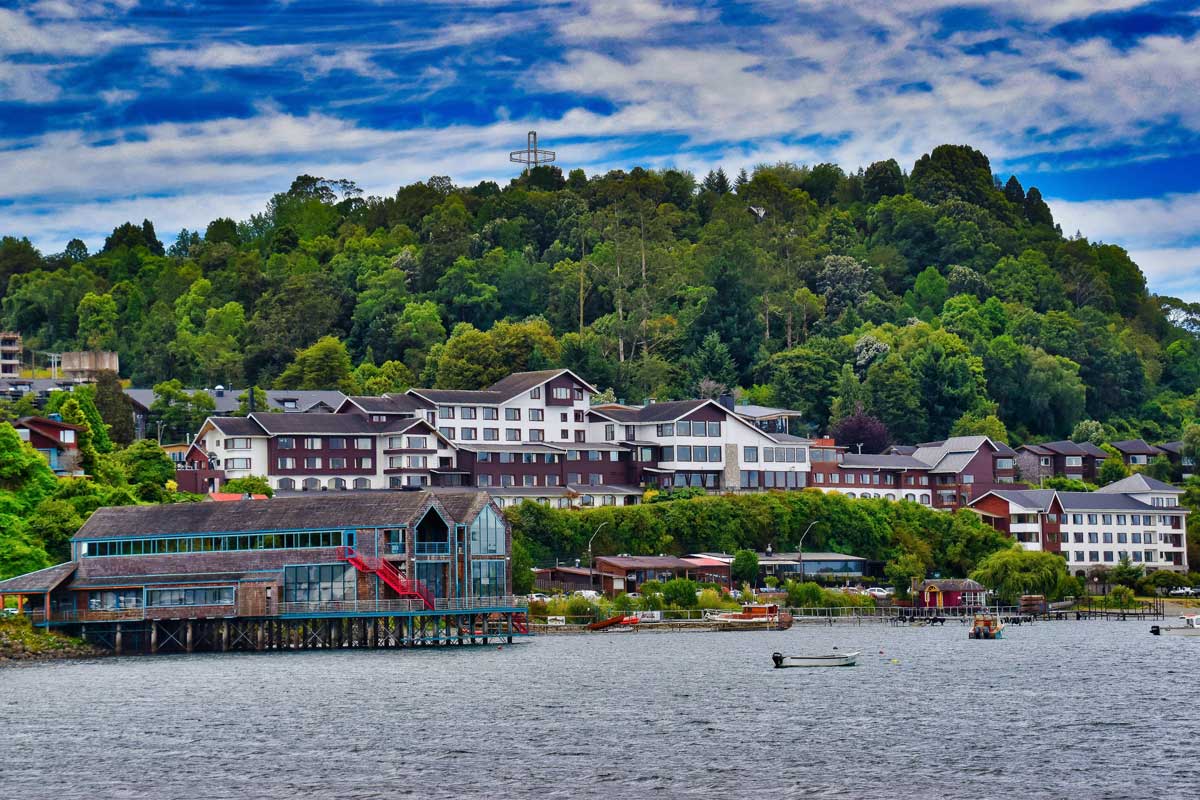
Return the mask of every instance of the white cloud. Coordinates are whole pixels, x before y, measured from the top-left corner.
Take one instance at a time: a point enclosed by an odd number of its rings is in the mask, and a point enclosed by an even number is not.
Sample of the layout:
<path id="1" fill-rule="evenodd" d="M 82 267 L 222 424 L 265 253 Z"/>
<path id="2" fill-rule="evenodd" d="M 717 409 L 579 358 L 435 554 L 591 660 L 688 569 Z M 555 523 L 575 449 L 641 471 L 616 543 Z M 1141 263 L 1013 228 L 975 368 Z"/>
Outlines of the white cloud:
<path id="1" fill-rule="evenodd" d="M 1047 200 L 1055 219 L 1067 234 L 1078 230 L 1093 239 L 1100 238 L 1134 248 L 1160 248 L 1192 238 L 1200 238 L 1200 192 L 1169 194 L 1155 198 L 1144 198 L 1084 201 Z"/>
<path id="2" fill-rule="evenodd" d="M 10 9 L 0 9 L 0 56 L 17 54 L 61 57 L 92 55 L 107 52 L 117 47 L 135 45 L 154 41 L 156 37 L 150 32 L 130 27 L 116 27 L 104 22 L 78 21 L 35 22 L 24 13 Z"/>
<path id="3" fill-rule="evenodd" d="M 1179 248 L 1135 249 L 1130 251 L 1130 256 L 1139 265 L 1146 276 L 1152 290 L 1160 294 L 1178 297 L 1187 302 L 1200 302 L 1200 247 L 1177 247 Z"/>
<path id="4" fill-rule="evenodd" d="M 653 0 L 584 0 L 574 4 L 573 8 L 563 13 L 565 20 L 558 27 L 559 33 L 567 39 L 577 41 L 608 39 L 639 39 L 661 26 L 684 24 L 695 22 L 703 18 L 702 13 L 695 8 L 680 5 L 666 4 Z"/>

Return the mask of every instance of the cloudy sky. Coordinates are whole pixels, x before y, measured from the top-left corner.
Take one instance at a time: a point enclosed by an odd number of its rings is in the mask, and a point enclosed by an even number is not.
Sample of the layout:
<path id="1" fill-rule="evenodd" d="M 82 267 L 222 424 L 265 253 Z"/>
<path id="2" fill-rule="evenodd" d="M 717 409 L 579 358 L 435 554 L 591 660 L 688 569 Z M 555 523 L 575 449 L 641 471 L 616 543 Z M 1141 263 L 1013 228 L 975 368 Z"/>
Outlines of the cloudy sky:
<path id="1" fill-rule="evenodd" d="M 640 164 L 706 170 L 782 160 L 811 163 L 832 159 L 849 170 L 895 156 L 907 171 L 918 156 L 940 143 L 968 143 L 990 155 L 994 170 L 1040 188 L 1066 231 L 1126 246 L 1143 267 L 1154 290 L 1200 302 L 1200 15 L 1196 3 L 1125 0 L 905 0 L 765 0 L 761 2 L 421 0 L 252 3 L 115 0 L 44 0 L 16 4 L 0 1 L 0 234 L 27 236 L 49 253 L 77 235 L 94 247 L 119 222 L 151 217 L 164 239 L 223 215 L 245 218 L 302 172 L 355 180 L 370 194 L 392 193 L 401 184 L 443 173 L 462 183 L 513 175 L 507 156 L 534 127 L 564 167 L 595 171 Z"/>

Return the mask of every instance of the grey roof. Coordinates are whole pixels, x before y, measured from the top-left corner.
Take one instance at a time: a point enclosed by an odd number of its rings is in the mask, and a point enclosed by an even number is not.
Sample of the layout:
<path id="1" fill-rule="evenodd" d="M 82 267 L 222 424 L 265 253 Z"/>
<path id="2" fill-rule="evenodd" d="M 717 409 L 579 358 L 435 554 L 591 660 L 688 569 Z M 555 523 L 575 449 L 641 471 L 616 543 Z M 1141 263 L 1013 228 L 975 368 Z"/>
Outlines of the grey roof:
<path id="1" fill-rule="evenodd" d="M 284 390 L 268 389 L 263 391 L 267 399 L 267 407 L 261 411 L 281 411 L 291 413 L 308 412 L 318 406 L 328 407 L 331 411 L 336 409 L 346 397 L 342 392 L 334 390 Z M 187 389 L 188 392 L 202 391 L 214 400 L 214 412 L 218 415 L 227 415 L 238 410 L 240 405 L 238 397 L 246 392 L 246 388 L 228 388 L 219 391 L 215 389 Z M 155 399 L 153 389 L 135 388 L 124 389 L 125 394 L 138 405 L 148 410 Z M 289 408 L 284 406 L 283 400 L 295 400 L 296 408 Z"/>
<path id="2" fill-rule="evenodd" d="M 1078 443 L 1067 440 L 1039 443 L 1035 445 L 1026 445 L 1030 450 L 1044 454 L 1033 448 L 1038 448 L 1054 454 L 1069 456 L 1091 456 L 1103 459 L 1109 457 L 1106 452 L 1090 442 Z"/>
<path id="3" fill-rule="evenodd" d="M 432 489 L 431 491 L 453 519 L 458 522 L 468 524 L 492 501 L 488 493 L 470 489 Z"/>
<path id="4" fill-rule="evenodd" d="M 811 444 L 812 440 L 807 438 L 784 433 L 771 433 L 763 432 L 769 437 L 781 443 Z"/>
<path id="5" fill-rule="evenodd" d="M 52 591 L 72 574 L 78 565 L 74 562 L 67 562 L 40 570 L 11 578 L 0 582 L 0 593 L 42 593 Z"/>
<path id="6" fill-rule="evenodd" d="M 907 455 L 912 455 L 919 448 L 915 445 L 894 445 L 889 448 L 889 453 Z"/>
<path id="7" fill-rule="evenodd" d="M 428 491 L 361 494 L 321 494 L 316 496 L 150 506 L 107 507 L 96 510 L 75 536 L 74 540 L 134 536 L 286 530 L 342 529 L 408 523 L 437 495 Z"/>
<path id="8" fill-rule="evenodd" d="M 1097 489 L 1098 493 L 1138 493 L 1151 491 L 1156 492 L 1166 492 L 1174 494 L 1182 494 L 1183 490 L 1174 486 L 1141 473 L 1136 473 L 1125 478 Z"/>
<path id="9" fill-rule="evenodd" d="M 1056 494 L 1054 490 L 1027 490 L 1005 489 L 994 489 L 984 494 L 992 494 L 1003 498 L 1023 508 L 1037 508 L 1044 512 L 1048 510 L 1053 499 Z M 974 500 L 969 504 L 973 506 L 981 497 Z"/>
<path id="10" fill-rule="evenodd" d="M 370 422 L 369 418 L 360 414 L 293 414 L 257 413 L 248 416 L 269 435 L 308 434 L 345 434 L 376 433 L 382 430 L 380 424 Z M 406 424 L 416 420 L 404 420 Z"/>
<path id="11" fill-rule="evenodd" d="M 379 397 L 371 396 L 347 396 L 342 404 L 350 403 L 369 414 L 412 414 L 421 409 L 425 408 L 427 404 L 418 402 L 418 398 L 403 394 L 387 394 Z"/>
<path id="12" fill-rule="evenodd" d="M 927 579 L 920 583 L 918 589 L 923 589 L 929 587 L 935 587 L 942 591 L 959 591 L 980 592 L 985 590 L 985 587 L 976 581 L 969 579 Z"/>
<path id="13" fill-rule="evenodd" d="M 1111 442 L 1111 445 L 1123 454 L 1132 455 L 1158 455 L 1160 451 L 1155 447 L 1142 439 L 1135 439 L 1131 440 L 1123 440 Z"/>
<path id="14" fill-rule="evenodd" d="M 434 404 L 465 404 L 498 405 L 507 399 L 499 393 L 488 390 L 466 390 L 413 388 L 407 391 L 411 395 L 425 399 Z"/>
<path id="15" fill-rule="evenodd" d="M 524 443 L 520 442 L 504 443 L 489 443 L 473 441 L 469 442 L 458 442 L 457 448 L 470 452 L 481 452 L 496 453 L 501 452 L 524 453 L 546 453 L 561 454 L 565 453 L 565 447 L 555 445 L 547 443 Z"/>
<path id="16" fill-rule="evenodd" d="M 408 389 L 408 393 L 438 404 L 471 404 L 498 405 L 564 374 L 568 375 L 580 383 L 582 388 L 594 394 L 596 389 L 568 370 L 562 369 L 547 370 L 513 373 L 482 390 L 437 389 L 423 388 Z"/>
<path id="17" fill-rule="evenodd" d="M 264 436 L 265 430 L 251 418 L 243 417 L 214 416 L 207 419 L 222 433 L 232 436 Z"/>
<path id="18" fill-rule="evenodd" d="M 607 404 L 599 407 L 590 407 L 589 412 L 612 420 L 618 422 L 627 423 L 635 423 L 639 421 L 639 407 L 619 406 L 615 404 Z"/>
<path id="19" fill-rule="evenodd" d="M 994 441 L 993 444 L 995 446 L 997 454 L 1002 456 L 1011 457 L 1016 456 L 1016 451 L 1004 442 Z"/>
<path id="20" fill-rule="evenodd" d="M 644 490 L 634 486 L 629 486 L 617 484 L 601 484 L 597 485 L 572 483 L 574 484 L 568 484 L 568 488 L 573 492 L 580 494 L 597 495 L 597 494 L 628 495 L 642 495 Z"/>
<path id="21" fill-rule="evenodd" d="M 931 473 L 957 474 L 966 468 L 975 456 L 975 452 L 952 452 L 943 455 L 937 459 L 935 464 L 929 468 Z M 913 457 L 922 461 L 920 449 Z"/>
<path id="22" fill-rule="evenodd" d="M 166 575 L 132 575 L 128 576 L 114 575 L 81 576 L 70 583 L 68 589 L 80 589 L 142 585 L 147 583 L 162 584 L 174 584 L 181 583 L 192 584 L 221 583 L 225 584 L 246 581 L 264 581 L 277 580 L 283 571 L 281 567 L 277 572 L 254 571 L 250 572 L 203 572 Z"/>
<path id="23" fill-rule="evenodd" d="M 597 563 L 602 561 L 613 567 L 626 570 L 637 569 L 672 569 L 693 570 L 696 565 L 677 557 L 671 556 L 596 556 Z"/>
<path id="24" fill-rule="evenodd" d="M 1176 455 L 1182 455 L 1182 449 L 1183 445 L 1182 441 L 1164 442 L 1156 447 L 1161 450 Z"/>
<path id="25" fill-rule="evenodd" d="M 961 437 L 951 437 L 943 441 L 920 444 L 911 455 L 918 460 L 929 464 L 933 473 L 957 473 L 964 469 L 980 448 L 987 446 L 997 447 L 987 436 L 963 436 Z M 1008 454 L 1015 455 L 1010 449 Z"/>
<path id="26" fill-rule="evenodd" d="M 1164 509 L 1154 507 L 1147 503 L 1141 501 L 1129 494 L 1117 494 L 1098 491 L 1096 492 L 1057 492 L 1058 497 L 1065 511 L 1142 511 L 1155 513 L 1162 512 Z"/>
<path id="27" fill-rule="evenodd" d="M 929 470 L 929 465 L 908 455 L 870 454 L 863 454 L 845 453 L 840 464 L 841 468 L 865 468 L 910 469 Z"/>

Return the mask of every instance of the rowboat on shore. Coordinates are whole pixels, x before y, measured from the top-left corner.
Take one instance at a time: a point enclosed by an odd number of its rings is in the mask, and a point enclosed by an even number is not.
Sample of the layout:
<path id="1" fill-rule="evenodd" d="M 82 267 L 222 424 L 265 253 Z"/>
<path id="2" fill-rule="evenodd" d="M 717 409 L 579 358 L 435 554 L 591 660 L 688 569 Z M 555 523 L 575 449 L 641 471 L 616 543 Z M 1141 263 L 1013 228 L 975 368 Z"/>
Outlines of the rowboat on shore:
<path id="1" fill-rule="evenodd" d="M 1178 626 L 1151 626 L 1151 632 L 1154 635 L 1169 635 L 1192 636 L 1200 636 L 1200 615 L 1196 614 L 1189 614 L 1180 616 L 1180 619 L 1183 624 Z"/>
<path id="2" fill-rule="evenodd" d="M 744 604 L 740 612 L 726 612 L 710 611 L 705 616 L 706 621 L 714 623 L 717 630 L 786 630 L 792 626 L 793 620 L 791 614 L 780 609 L 778 604 Z"/>
<path id="3" fill-rule="evenodd" d="M 777 652 L 772 655 L 775 668 L 808 667 L 822 667 L 855 666 L 859 651 L 854 652 L 810 655 L 785 656 Z"/>

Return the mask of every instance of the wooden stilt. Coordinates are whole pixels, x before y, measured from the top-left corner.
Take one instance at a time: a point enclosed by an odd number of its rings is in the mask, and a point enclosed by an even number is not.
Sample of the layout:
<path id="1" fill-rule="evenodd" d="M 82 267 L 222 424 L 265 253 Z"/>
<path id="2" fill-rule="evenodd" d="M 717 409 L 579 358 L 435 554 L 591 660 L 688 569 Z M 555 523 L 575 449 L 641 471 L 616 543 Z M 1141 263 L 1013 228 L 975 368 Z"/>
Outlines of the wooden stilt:
<path id="1" fill-rule="evenodd" d="M 221 648 L 223 652 L 227 652 L 229 648 L 229 624 L 227 620 L 221 622 Z"/>
<path id="2" fill-rule="evenodd" d="M 186 650 L 189 654 L 193 652 L 193 623 L 190 619 L 186 624 Z"/>
<path id="3" fill-rule="evenodd" d="M 121 623 L 116 623 L 114 639 L 114 651 L 116 655 L 121 655 L 123 647 L 123 636 Z"/>

